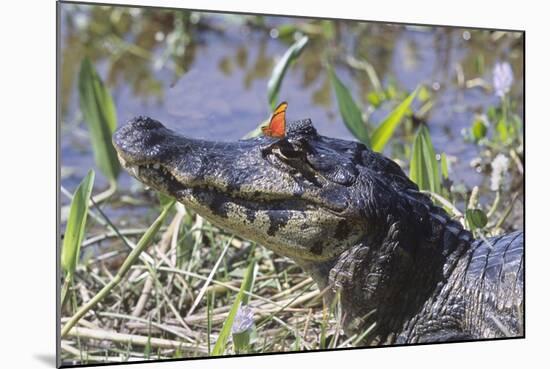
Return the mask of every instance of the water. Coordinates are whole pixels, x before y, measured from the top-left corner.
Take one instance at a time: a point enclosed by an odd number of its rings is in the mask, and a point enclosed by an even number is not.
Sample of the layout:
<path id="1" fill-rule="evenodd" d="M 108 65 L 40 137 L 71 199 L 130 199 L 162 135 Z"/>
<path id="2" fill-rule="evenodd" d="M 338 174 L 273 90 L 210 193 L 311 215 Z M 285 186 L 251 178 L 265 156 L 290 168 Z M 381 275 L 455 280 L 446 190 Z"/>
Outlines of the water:
<path id="1" fill-rule="evenodd" d="M 214 140 L 237 140 L 251 131 L 271 114 L 267 99 L 267 84 L 273 67 L 292 42 L 292 36 L 284 36 L 284 30 L 295 26 L 309 33 L 310 41 L 297 63 L 290 68 L 283 82 L 279 99 L 289 101 L 288 120 L 310 117 L 320 134 L 347 139 L 355 139 L 343 124 L 323 64 L 325 59 L 331 60 L 339 76 L 351 90 L 356 101 L 370 113 L 366 97 L 374 88 L 366 73 L 349 67 L 345 55 L 371 62 L 383 86 L 394 84 L 400 90 L 410 92 L 421 83 L 429 87 L 434 104 L 426 119 L 429 126 L 436 152 L 446 152 L 452 162 L 451 178 L 468 186 L 486 185 L 487 177 L 470 167 L 470 161 L 479 155 L 478 146 L 464 141 L 461 131 L 470 127 L 474 115 L 499 102 L 492 92 L 481 87 L 466 88 L 460 83 L 479 78 L 491 83 L 491 69 L 496 61 L 505 60 L 512 64 L 516 80 L 510 95 L 517 102 L 516 111 L 521 113 L 523 96 L 523 42 L 519 34 L 437 27 L 420 27 L 337 21 L 332 26 L 317 20 L 283 17 L 253 17 L 147 9 L 94 7 L 68 4 L 61 4 L 62 108 L 61 145 L 62 185 L 72 192 L 90 168 L 95 168 L 86 128 L 79 111 L 76 84 L 79 65 L 84 55 L 88 55 L 109 87 L 117 107 L 118 125 L 137 115 L 148 115 L 162 122 L 170 128 L 189 136 Z M 120 174 L 121 193 L 131 192 L 139 186 L 125 173 Z M 410 145 L 410 137 L 394 137 L 386 153 L 391 156 L 399 146 Z M 371 113 L 369 122 L 379 122 L 388 111 L 387 107 Z M 107 181 L 98 172 L 96 183 L 97 190 L 107 187 Z M 276 28 L 280 37 L 274 37 Z"/>

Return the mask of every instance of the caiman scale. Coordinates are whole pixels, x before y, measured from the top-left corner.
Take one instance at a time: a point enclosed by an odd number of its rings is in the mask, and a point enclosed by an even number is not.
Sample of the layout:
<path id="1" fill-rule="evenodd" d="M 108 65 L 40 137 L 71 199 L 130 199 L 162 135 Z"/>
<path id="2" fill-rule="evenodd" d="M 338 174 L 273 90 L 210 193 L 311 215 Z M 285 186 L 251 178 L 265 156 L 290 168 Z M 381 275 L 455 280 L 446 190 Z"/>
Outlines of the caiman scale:
<path id="1" fill-rule="evenodd" d="M 360 143 L 325 137 L 318 134 L 309 119 L 289 123 L 285 138 L 260 137 L 234 142 L 215 142 L 182 137 L 151 118 L 138 117 L 116 130 L 113 140 L 122 165 L 135 177 L 146 185 L 172 196 L 213 223 L 290 258 L 313 277 L 320 289 L 330 286 L 329 299 L 339 293 L 345 330 L 349 335 L 370 329 L 363 343 L 369 345 L 403 344 L 523 336 L 523 231 L 484 240 L 474 240 L 471 234 L 420 191 L 396 163 Z"/>

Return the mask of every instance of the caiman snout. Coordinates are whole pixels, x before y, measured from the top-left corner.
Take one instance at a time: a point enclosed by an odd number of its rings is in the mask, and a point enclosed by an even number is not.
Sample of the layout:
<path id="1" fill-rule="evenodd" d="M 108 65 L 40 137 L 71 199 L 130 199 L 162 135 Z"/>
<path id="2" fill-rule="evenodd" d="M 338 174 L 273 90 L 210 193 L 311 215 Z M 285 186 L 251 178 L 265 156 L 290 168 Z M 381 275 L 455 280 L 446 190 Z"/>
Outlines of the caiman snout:
<path id="1" fill-rule="evenodd" d="M 148 117 L 139 116 L 131 120 L 126 124 L 117 129 L 113 136 L 113 143 L 121 159 L 126 162 L 130 162 L 134 165 L 138 165 L 147 164 L 148 162 L 166 160 L 169 153 L 167 148 L 171 145 L 166 145 L 169 141 L 173 141 L 172 132 L 163 126 L 160 122 Z"/>
<path id="2" fill-rule="evenodd" d="M 301 260 L 329 260 L 360 237 L 362 232 L 361 219 L 356 213 L 345 213 L 349 208 L 350 187 L 357 173 L 349 162 L 355 155 L 356 145 L 342 146 L 341 140 L 336 142 L 336 149 L 327 146 L 326 139 L 318 135 L 308 119 L 291 125 L 283 139 L 264 136 L 251 139 L 230 142 L 212 141 L 188 138 L 171 131 L 156 120 L 146 117 L 136 117 L 115 132 L 113 142 L 123 166 L 129 173 L 149 187 L 170 195 L 216 224 L 269 247 L 278 253 Z M 328 161 L 331 150 L 341 158 Z M 338 245 L 334 247 L 334 240 L 338 240 Z"/>

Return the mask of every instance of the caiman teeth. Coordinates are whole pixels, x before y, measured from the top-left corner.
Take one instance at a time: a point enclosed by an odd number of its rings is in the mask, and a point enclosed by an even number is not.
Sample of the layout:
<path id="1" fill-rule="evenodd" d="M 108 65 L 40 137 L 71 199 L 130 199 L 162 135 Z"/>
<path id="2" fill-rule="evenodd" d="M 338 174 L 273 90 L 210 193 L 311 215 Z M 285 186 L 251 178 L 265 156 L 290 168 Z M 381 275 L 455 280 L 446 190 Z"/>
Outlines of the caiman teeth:
<path id="1" fill-rule="evenodd" d="M 136 178 L 139 178 L 139 175 L 140 167 L 136 165 L 137 166 L 134 166 L 130 167 L 130 169 L 133 173 Z"/>

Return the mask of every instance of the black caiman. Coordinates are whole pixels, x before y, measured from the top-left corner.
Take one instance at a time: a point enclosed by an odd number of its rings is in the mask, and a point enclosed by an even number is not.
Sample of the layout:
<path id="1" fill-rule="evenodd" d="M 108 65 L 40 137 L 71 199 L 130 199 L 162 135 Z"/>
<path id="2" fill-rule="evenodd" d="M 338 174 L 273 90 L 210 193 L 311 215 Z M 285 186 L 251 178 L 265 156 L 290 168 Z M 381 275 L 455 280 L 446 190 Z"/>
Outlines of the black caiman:
<path id="1" fill-rule="evenodd" d="M 329 299 L 339 295 L 344 326 L 347 334 L 360 334 L 369 329 L 363 343 L 367 345 L 403 344 L 523 336 L 523 262 L 523 231 L 482 240 L 474 240 L 471 233 L 423 194 L 395 162 L 359 143 L 319 135 L 309 119 L 289 123 L 286 137 L 274 138 L 265 136 L 233 142 L 217 142 L 186 138 L 166 128 L 159 122 L 147 117 L 138 117 L 116 130 L 113 141 L 123 167 L 144 184 L 172 196 L 216 225 L 262 245 L 293 260 L 313 278 L 321 290 L 329 286 Z"/>

